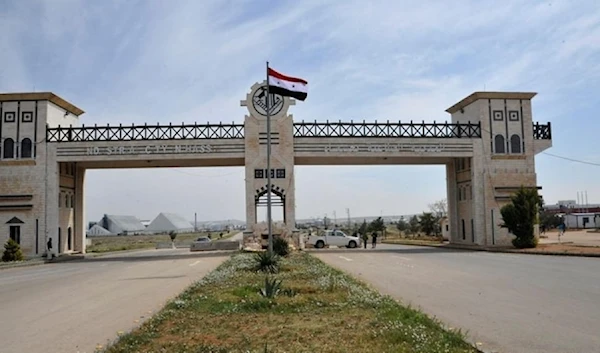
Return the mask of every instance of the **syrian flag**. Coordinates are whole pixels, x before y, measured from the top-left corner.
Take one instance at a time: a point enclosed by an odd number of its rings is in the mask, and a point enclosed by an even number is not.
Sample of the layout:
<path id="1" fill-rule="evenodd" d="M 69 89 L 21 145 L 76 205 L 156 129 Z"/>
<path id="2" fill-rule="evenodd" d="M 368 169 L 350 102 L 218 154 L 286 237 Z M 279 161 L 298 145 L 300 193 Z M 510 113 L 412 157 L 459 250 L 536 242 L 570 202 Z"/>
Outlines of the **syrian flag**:
<path id="1" fill-rule="evenodd" d="M 291 97 L 302 101 L 306 100 L 308 84 L 305 80 L 284 75 L 268 67 L 268 77 L 269 93 Z"/>

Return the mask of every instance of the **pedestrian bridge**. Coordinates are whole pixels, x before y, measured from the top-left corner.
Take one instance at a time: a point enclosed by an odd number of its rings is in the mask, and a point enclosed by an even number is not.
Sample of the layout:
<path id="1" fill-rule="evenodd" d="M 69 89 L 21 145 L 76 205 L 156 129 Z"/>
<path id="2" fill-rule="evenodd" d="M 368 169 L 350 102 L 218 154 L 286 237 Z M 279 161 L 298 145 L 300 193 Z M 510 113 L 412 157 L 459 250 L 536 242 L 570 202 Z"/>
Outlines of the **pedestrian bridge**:
<path id="1" fill-rule="evenodd" d="M 58 162 L 80 162 L 89 168 L 118 168 L 127 164 L 128 167 L 181 166 L 244 166 L 247 139 L 251 144 L 252 136 L 246 136 L 244 124 L 221 124 L 141 125 L 47 127 L 46 135 L 47 141 L 54 145 Z M 369 164 L 436 163 L 447 163 L 449 158 L 473 157 L 473 141 L 482 139 L 482 123 L 392 122 L 307 122 L 293 122 L 292 131 L 295 165 Z M 532 126 L 534 142 L 541 145 L 551 140 L 550 123 L 544 125 L 536 124 Z M 279 145 L 279 135 L 287 131 L 276 130 L 272 132 L 272 145 Z M 258 133 L 259 145 L 266 145 L 266 133 Z"/>
<path id="2" fill-rule="evenodd" d="M 257 217 L 257 207 L 262 207 L 270 189 L 275 204 L 283 207 L 282 237 L 297 234 L 295 218 L 295 172 L 298 165 L 384 165 L 435 164 L 445 166 L 450 242 L 487 246 L 510 244 L 512 235 L 502 228 L 500 210 L 515 190 L 522 186 L 538 189 L 534 155 L 552 146 L 551 124 L 534 123 L 531 101 L 536 92 L 474 92 L 446 110 L 450 115 L 448 122 L 386 121 L 296 121 L 287 111 L 296 102 L 288 97 L 274 95 L 267 98 L 265 83 L 256 82 L 239 104 L 247 108 L 243 123 L 138 125 L 82 125 L 83 110 L 51 93 L 0 94 L 0 136 L 2 140 L 0 180 L 7 190 L 0 200 L 0 224 L 5 224 L 5 234 L 20 240 L 23 251 L 28 254 L 37 254 L 44 249 L 47 239 L 54 239 L 58 253 L 69 251 L 85 252 L 85 232 L 87 224 L 84 213 L 85 176 L 88 169 L 108 168 L 197 167 L 244 166 L 246 225 L 243 241 L 245 245 L 260 248 L 263 231 Z M 271 154 L 267 152 L 268 130 L 271 137 Z"/>

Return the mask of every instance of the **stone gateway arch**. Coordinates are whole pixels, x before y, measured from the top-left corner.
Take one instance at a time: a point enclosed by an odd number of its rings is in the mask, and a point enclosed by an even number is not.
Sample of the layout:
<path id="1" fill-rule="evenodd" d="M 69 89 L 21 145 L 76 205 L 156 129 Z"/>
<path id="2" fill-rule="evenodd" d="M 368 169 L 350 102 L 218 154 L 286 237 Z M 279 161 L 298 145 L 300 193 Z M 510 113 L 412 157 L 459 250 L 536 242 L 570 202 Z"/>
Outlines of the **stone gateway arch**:
<path id="1" fill-rule="evenodd" d="M 501 224 L 500 208 L 509 201 L 510 195 L 521 186 L 538 188 L 534 156 L 552 145 L 550 124 L 533 123 L 531 99 L 537 94 L 524 92 L 475 92 L 446 110 L 451 116 L 448 122 L 363 122 L 296 121 L 288 111 L 295 101 L 287 97 L 273 95 L 266 106 L 265 81 L 253 85 L 241 103 L 248 110 L 243 124 L 135 125 L 92 126 L 80 124 L 81 109 L 52 93 L 0 93 L 0 241 L 5 242 L 10 237 L 18 241 L 27 256 L 45 254 L 47 241 L 52 238 L 54 254 L 73 252 L 85 253 L 85 233 L 84 194 L 85 174 L 88 169 L 109 168 L 196 167 L 244 166 L 246 190 L 246 230 L 243 242 L 250 246 L 262 246 L 267 240 L 257 225 L 257 209 L 267 189 L 267 173 L 271 174 L 272 190 L 285 211 L 282 231 L 295 237 L 295 165 L 381 165 L 432 164 L 445 165 L 446 172 L 450 242 L 488 246 L 509 244 L 512 237 Z M 266 110 L 270 110 L 272 141 L 271 171 L 266 169 L 267 125 Z"/>

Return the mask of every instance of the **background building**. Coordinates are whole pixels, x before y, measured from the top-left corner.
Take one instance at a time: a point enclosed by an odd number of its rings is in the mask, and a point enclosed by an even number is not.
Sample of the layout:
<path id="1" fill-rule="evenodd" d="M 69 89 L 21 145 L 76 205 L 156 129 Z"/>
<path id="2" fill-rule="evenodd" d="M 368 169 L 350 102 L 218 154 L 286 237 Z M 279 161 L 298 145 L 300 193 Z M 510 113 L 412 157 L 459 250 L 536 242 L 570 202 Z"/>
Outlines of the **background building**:
<path id="1" fill-rule="evenodd" d="M 111 232 L 97 224 L 94 224 L 86 233 L 87 236 L 108 236 L 115 235 L 117 234 L 112 234 Z"/>
<path id="2" fill-rule="evenodd" d="M 140 221 L 137 217 L 128 215 L 106 215 L 99 221 L 97 225 L 107 230 L 112 234 L 122 235 L 135 234 L 142 234 L 146 233 L 146 228 Z"/>
<path id="3" fill-rule="evenodd" d="M 146 229 L 148 232 L 155 233 L 167 232 L 174 231 L 178 233 L 185 233 L 194 232 L 194 226 L 183 217 L 177 214 L 171 213 L 160 213 L 147 227 Z"/>

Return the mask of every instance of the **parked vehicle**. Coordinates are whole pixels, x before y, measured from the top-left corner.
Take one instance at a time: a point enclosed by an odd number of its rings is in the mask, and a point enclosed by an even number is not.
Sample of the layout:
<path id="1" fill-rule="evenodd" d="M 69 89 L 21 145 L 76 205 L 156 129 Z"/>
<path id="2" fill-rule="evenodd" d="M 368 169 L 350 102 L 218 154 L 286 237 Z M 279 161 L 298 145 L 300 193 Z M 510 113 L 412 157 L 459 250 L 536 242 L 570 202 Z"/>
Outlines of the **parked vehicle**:
<path id="1" fill-rule="evenodd" d="M 356 248 L 360 243 L 359 237 L 350 236 L 339 230 L 327 230 L 321 235 L 310 235 L 308 238 L 307 243 L 317 248 L 322 248 L 326 245 L 335 246 L 344 246 L 350 248 Z"/>

